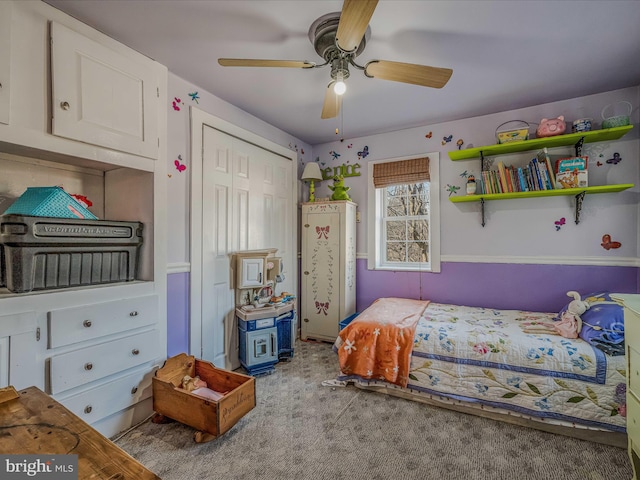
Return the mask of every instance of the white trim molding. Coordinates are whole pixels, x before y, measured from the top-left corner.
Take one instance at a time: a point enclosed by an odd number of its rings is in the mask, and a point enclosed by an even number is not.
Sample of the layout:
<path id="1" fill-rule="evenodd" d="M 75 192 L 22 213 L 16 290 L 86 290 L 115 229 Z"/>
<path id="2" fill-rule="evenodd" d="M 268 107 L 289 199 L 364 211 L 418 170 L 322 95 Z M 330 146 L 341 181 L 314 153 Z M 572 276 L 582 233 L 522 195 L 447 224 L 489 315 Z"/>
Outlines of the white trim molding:
<path id="1" fill-rule="evenodd" d="M 167 274 L 188 273 L 190 272 L 191 268 L 191 264 L 188 262 L 180 262 L 178 263 L 172 263 L 167 265 Z"/>

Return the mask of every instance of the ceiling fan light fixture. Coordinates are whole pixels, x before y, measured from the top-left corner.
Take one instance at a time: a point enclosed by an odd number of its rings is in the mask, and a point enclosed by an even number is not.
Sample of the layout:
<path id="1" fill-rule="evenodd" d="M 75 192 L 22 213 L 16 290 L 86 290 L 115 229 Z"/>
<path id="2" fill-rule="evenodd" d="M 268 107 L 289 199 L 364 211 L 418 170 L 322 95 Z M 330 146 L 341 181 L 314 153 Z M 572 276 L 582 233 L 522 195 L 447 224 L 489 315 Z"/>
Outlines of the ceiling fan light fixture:
<path id="1" fill-rule="evenodd" d="M 333 87 L 334 88 L 334 92 L 338 95 L 342 95 L 346 92 L 346 88 L 347 88 L 345 83 L 341 77 L 339 77 L 335 83 Z"/>

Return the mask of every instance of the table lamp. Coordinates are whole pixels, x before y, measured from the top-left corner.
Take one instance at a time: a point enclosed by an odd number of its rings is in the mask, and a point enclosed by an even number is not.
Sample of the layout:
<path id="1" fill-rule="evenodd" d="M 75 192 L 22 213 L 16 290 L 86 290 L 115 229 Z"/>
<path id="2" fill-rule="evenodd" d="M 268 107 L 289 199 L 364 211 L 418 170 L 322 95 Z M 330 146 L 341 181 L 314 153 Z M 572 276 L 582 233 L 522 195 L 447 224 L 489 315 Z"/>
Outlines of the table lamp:
<path id="1" fill-rule="evenodd" d="M 323 178 L 318 163 L 314 162 L 308 162 L 305 167 L 301 179 L 304 180 L 309 180 L 310 184 L 309 191 L 309 202 L 315 202 L 315 187 L 314 183 L 316 180 L 321 181 Z"/>

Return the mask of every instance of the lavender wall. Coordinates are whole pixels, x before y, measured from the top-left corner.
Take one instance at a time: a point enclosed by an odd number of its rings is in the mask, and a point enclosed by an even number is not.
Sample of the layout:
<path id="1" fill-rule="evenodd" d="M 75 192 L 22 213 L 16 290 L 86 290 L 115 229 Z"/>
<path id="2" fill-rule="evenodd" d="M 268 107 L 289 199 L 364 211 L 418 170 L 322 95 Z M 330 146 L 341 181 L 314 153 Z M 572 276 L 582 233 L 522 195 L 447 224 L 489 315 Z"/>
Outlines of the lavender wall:
<path id="1" fill-rule="evenodd" d="M 167 280 L 167 327 L 168 331 L 167 342 L 167 353 L 169 357 L 173 356 L 182 352 L 189 353 L 189 323 L 185 320 L 189 318 L 189 273 L 177 273 L 168 275 Z"/>
<path id="2" fill-rule="evenodd" d="M 558 312 L 570 299 L 563 294 L 574 289 L 584 296 L 594 292 L 605 290 L 623 293 L 638 293 L 638 269 L 633 267 L 526 264 L 442 262 L 442 270 L 440 274 L 411 272 L 368 271 L 366 260 L 357 260 L 357 310 L 361 311 L 372 303 L 376 298 L 394 296 L 409 298 L 421 298 L 440 303 L 448 303 L 504 309 L 520 309 L 536 311 Z"/>

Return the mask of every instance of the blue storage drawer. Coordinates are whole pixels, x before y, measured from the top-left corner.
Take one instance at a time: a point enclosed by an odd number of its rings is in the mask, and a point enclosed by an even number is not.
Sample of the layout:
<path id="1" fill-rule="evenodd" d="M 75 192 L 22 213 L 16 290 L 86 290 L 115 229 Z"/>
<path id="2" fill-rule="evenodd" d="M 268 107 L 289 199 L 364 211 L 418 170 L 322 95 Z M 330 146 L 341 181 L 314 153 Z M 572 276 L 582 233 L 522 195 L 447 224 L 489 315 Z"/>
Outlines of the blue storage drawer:
<path id="1" fill-rule="evenodd" d="M 354 319 L 361 313 L 357 312 L 344 319 L 339 322 L 339 331 L 347 327 L 351 322 Z"/>

